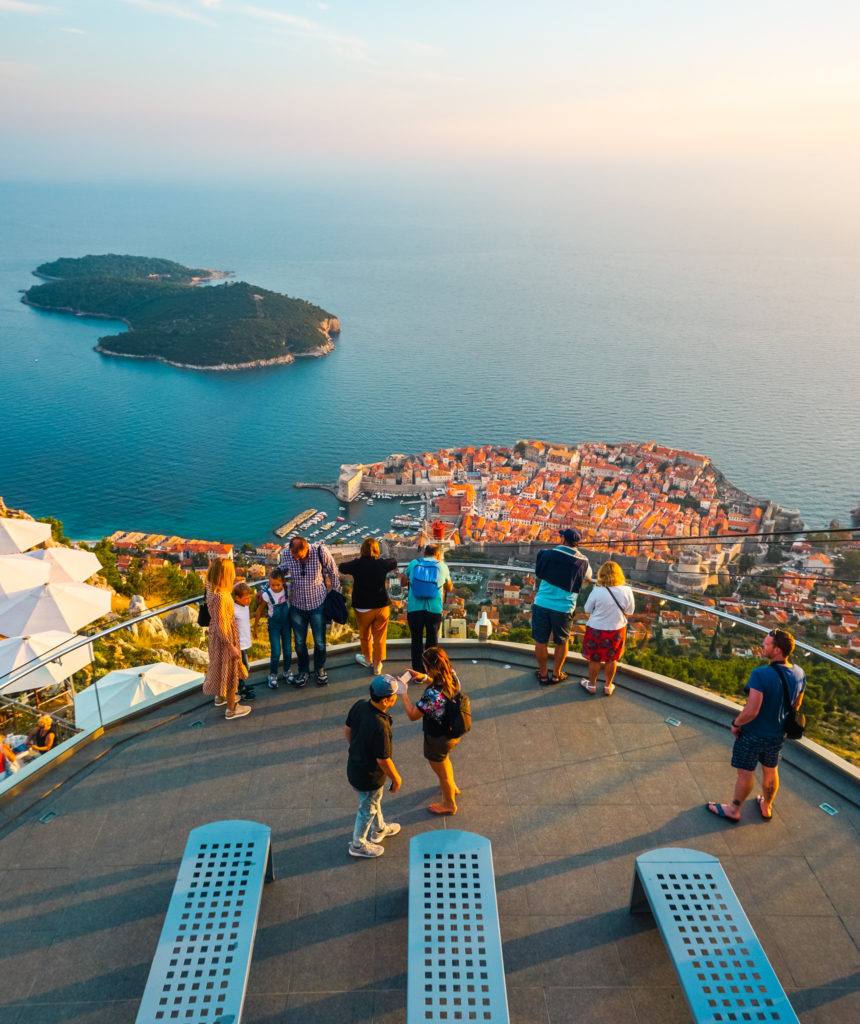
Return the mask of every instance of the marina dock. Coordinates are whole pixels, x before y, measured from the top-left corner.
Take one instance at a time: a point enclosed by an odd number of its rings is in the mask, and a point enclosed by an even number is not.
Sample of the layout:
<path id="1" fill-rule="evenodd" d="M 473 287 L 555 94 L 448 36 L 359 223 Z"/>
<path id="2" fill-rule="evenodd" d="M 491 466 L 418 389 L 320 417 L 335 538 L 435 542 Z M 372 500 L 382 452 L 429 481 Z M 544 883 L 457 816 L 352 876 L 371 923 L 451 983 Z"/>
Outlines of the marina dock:
<path id="1" fill-rule="evenodd" d="M 291 531 L 295 529 L 317 513 L 316 509 L 310 508 L 294 517 L 286 523 L 273 531 L 278 537 L 283 537 Z"/>

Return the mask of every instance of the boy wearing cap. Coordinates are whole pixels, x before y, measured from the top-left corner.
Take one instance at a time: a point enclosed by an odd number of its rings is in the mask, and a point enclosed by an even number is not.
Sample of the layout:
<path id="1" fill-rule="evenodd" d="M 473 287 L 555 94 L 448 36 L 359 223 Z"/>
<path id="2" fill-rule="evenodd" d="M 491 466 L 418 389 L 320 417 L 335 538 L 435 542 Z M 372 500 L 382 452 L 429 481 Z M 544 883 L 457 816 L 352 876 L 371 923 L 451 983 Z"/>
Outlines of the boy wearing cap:
<path id="1" fill-rule="evenodd" d="M 390 780 L 390 790 L 395 793 L 401 786 L 402 780 L 392 760 L 392 720 L 387 711 L 395 704 L 398 693 L 406 693 L 406 683 L 388 674 L 375 677 L 370 686 L 370 699 L 357 701 L 349 711 L 345 725 L 345 735 L 349 748 L 347 767 L 347 778 L 359 796 L 359 804 L 355 822 L 353 839 L 348 849 L 350 856 L 370 858 L 381 856 L 385 851 L 380 842 L 387 837 L 399 833 L 401 826 L 395 823 L 385 824 L 381 809 L 381 801 L 386 779 Z"/>
<path id="2" fill-rule="evenodd" d="M 541 550 L 537 556 L 535 573 L 541 583 L 535 597 L 532 615 L 532 632 L 535 642 L 535 651 L 538 668 L 536 673 L 539 685 L 550 685 L 568 678 L 563 668 L 568 651 L 570 631 L 577 598 L 583 584 L 591 579 L 592 571 L 589 562 L 576 548 L 581 539 L 581 533 L 571 527 L 559 531 L 563 543 L 554 548 Z M 555 645 L 553 672 L 547 673 L 548 645 L 551 634 Z"/>

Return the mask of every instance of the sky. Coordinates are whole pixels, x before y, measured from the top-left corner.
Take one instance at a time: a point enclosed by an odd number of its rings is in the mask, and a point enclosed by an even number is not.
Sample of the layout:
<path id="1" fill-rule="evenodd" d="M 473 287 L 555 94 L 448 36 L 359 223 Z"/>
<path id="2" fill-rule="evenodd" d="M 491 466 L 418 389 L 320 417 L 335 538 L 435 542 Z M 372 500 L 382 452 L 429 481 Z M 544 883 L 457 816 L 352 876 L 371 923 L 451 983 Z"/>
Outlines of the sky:
<path id="1" fill-rule="evenodd" d="M 262 178 L 400 174 L 492 177 L 589 173 L 622 182 L 628 170 L 646 179 L 675 174 L 692 188 L 730 183 L 788 203 L 802 197 L 830 205 L 857 204 L 855 183 L 860 177 L 860 7 L 855 0 L 720 0 L 602 0 L 601 4 L 559 0 L 432 0 L 348 0 L 243 3 L 236 0 L 0 0 L 0 143 L 5 154 L 0 176 L 8 180 L 254 180 Z"/>

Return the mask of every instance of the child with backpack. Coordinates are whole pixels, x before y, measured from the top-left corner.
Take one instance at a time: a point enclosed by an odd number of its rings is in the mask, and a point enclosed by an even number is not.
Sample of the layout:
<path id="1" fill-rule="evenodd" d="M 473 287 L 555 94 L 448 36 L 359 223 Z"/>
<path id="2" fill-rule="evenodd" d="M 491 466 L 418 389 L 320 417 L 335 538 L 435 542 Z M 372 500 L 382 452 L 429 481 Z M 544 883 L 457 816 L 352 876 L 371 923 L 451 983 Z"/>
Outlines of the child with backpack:
<path id="1" fill-rule="evenodd" d="M 453 586 L 447 564 L 440 559 L 441 549 L 437 544 L 429 544 L 424 548 L 423 556 L 410 562 L 401 578 L 402 583 L 409 586 L 407 605 L 407 620 L 411 637 L 411 667 L 416 673 L 423 673 L 422 655 L 425 648 L 436 647 L 442 618 L 443 594 L 451 591 Z"/>
<path id="2" fill-rule="evenodd" d="M 282 650 L 283 652 L 284 674 L 288 683 L 296 685 L 295 675 L 290 671 L 292 655 L 292 640 L 289 595 L 284 574 L 280 568 L 275 567 L 270 570 L 267 583 L 262 586 L 257 594 L 259 598 L 254 620 L 253 629 L 255 634 L 261 617 L 266 613 L 269 638 L 271 650 L 268 683 L 269 688 L 276 689 L 279 684 L 278 669 Z"/>
<path id="3" fill-rule="evenodd" d="M 461 792 L 456 785 L 449 754 L 471 727 L 471 708 L 469 698 L 462 690 L 458 679 L 445 652 L 437 647 L 429 647 L 424 651 L 422 664 L 426 674 L 411 672 L 412 680 L 423 680 L 427 684 L 423 696 L 414 705 L 406 692 L 402 694 L 403 704 L 410 721 L 423 720 L 424 743 L 424 755 L 439 780 L 443 800 L 429 804 L 428 810 L 433 814 L 451 815 L 457 813 L 456 796 Z"/>

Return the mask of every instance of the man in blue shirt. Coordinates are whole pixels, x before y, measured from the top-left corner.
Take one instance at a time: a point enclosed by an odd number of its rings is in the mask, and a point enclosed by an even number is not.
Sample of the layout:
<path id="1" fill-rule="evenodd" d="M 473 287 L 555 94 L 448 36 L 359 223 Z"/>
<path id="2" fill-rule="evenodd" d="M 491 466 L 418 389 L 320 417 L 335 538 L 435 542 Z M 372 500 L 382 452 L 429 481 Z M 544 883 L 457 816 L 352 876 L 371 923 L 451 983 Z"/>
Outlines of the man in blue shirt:
<path id="1" fill-rule="evenodd" d="M 771 820 L 773 803 L 779 786 L 778 762 L 785 735 L 785 724 L 788 713 L 785 698 L 785 688 L 792 707 L 799 708 L 803 698 L 806 682 L 802 669 L 788 662 L 795 645 L 794 637 L 785 630 L 776 629 L 767 634 L 762 645 L 762 654 L 771 664 L 754 669 L 747 683 L 748 700 L 729 728 L 735 738 L 731 764 L 737 771 L 734 797 L 730 805 L 710 801 L 706 806 L 710 812 L 733 822 L 740 820 L 742 806 L 753 790 L 757 763 L 762 765 L 763 789 L 757 800 L 762 818 Z"/>
<path id="2" fill-rule="evenodd" d="M 576 548 L 581 539 L 580 530 L 566 527 L 559 532 L 563 543 L 552 549 L 544 549 L 538 552 L 535 571 L 540 583 L 533 606 L 532 621 L 532 632 L 535 642 L 535 651 L 538 667 L 536 674 L 540 685 L 552 685 L 568 678 L 563 668 L 568 651 L 570 632 L 578 595 L 583 584 L 591 579 L 592 571 L 589 562 Z M 550 634 L 555 644 L 553 672 L 547 674 L 548 648 Z"/>
<path id="3" fill-rule="evenodd" d="M 443 596 L 453 589 L 449 568 L 441 557 L 441 548 L 436 544 L 429 544 L 424 547 L 423 556 L 410 562 L 401 578 L 401 584 L 409 586 L 407 605 L 407 620 L 411 637 L 411 662 L 413 670 L 419 673 L 424 673 L 422 658 L 424 649 L 437 646 L 439 629 L 442 621 Z"/>

